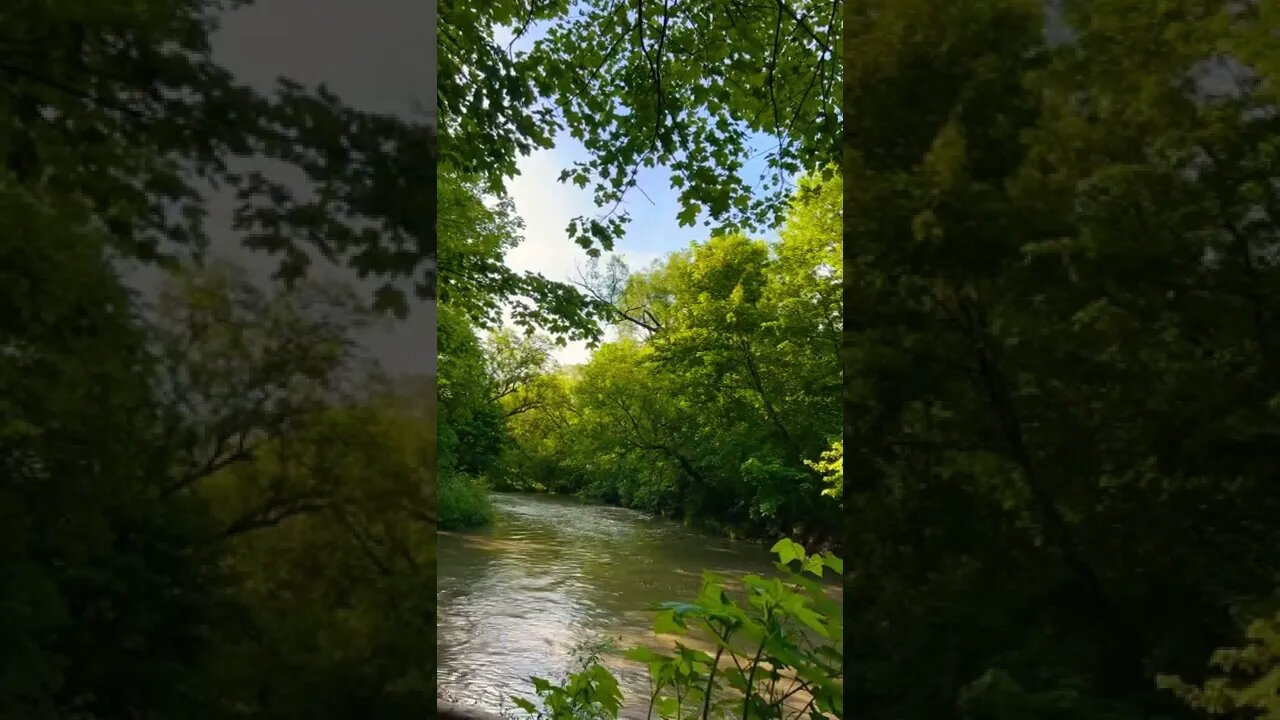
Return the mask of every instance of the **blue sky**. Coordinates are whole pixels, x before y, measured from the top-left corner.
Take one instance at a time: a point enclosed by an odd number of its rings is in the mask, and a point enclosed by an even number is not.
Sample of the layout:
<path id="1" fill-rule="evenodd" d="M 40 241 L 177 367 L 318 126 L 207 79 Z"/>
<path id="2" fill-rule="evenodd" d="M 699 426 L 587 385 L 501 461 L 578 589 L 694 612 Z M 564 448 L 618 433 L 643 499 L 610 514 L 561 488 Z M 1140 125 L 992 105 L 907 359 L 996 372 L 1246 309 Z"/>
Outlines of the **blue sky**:
<path id="1" fill-rule="evenodd" d="M 522 158 L 518 165 L 520 173 L 509 185 L 509 192 L 525 224 L 524 241 L 507 255 L 507 264 L 515 270 L 539 272 L 554 280 L 569 280 L 575 278 L 588 259 L 584 251 L 567 237 L 566 228 L 571 219 L 578 216 L 594 216 L 602 212 L 594 204 L 590 189 L 558 181 L 559 173 L 576 161 L 587 159 L 587 152 L 580 143 L 563 133 L 551 149 L 538 151 Z M 615 246 L 615 253 L 621 256 L 632 270 L 639 270 L 670 252 L 687 248 L 690 242 L 705 240 L 710 229 L 704 226 L 680 227 L 676 220 L 678 211 L 677 192 L 669 186 L 670 171 L 666 168 L 643 168 L 637 177 L 638 190 L 632 189 L 624 202 L 631 219 L 625 235 Z M 572 343 L 557 353 L 557 360 L 565 364 L 582 363 L 591 355 L 584 343 Z M 764 157 L 746 163 L 743 173 L 753 183 L 764 168 Z M 542 33 L 538 27 L 513 45 L 518 50 L 528 48 Z M 510 41 L 510 32 L 501 28 L 495 35 L 503 46 Z M 762 148 L 773 141 L 761 136 L 752 144 Z"/>

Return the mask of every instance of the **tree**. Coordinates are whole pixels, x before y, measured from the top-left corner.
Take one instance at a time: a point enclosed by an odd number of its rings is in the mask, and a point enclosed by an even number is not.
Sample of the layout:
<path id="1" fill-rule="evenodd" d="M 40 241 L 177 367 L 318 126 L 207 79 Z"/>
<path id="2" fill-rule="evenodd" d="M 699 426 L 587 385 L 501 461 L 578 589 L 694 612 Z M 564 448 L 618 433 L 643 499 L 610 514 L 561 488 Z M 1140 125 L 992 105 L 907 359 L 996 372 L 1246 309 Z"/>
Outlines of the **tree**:
<path id="1" fill-rule="evenodd" d="M 259 293 L 230 267 L 173 278 L 153 313 L 123 288 L 103 234 L 67 232 L 67 216 L 34 201 L 25 189 L 8 184 L 0 201 L 13 233 L 0 248 L 4 261 L 5 352 L 0 367 L 0 468 L 5 618 L 0 625 L 0 714 L 18 717 L 229 717 L 253 708 L 275 717 L 315 716 L 322 710 L 344 717 L 353 705 L 403 713 L 433 706 L 433 627 L 397 616 L 432 618 L 429 568 L 434 550 L 428 488 L 412 481 L 429 463 L 425 419 L 386 397 L 354 357 L 350 334 L 365 316 L 348 295 L 307 283 L 278 296 Z M 316 602 L 326 584 L 360 587 L 350 614 Z M 322 639 L 328 632 L 333 644 L 320 654 L 298 638 Z M 292 674 L 272 676 L 269 668 L 287 668 Z M 313 573 L 316 557 L 329 563 Z"/>
<path id="2" fill-rule="evenodd" d="M 487 366 L 481 343 L 465 316 L 458 314 L 448 305 L 442 303 L 439 310 L 438 393 L 438 467 L 442 474 L 455 471 L 467 474 L 483 475 L 492 468 L 497 459 L 502 444 L 504 412 L 497 401 L 498 390 Z"/>
<path id="3" fill-rule="evenodd" d="M 548 338 L 537 336 L 519 336 L 509 330 L 491 332 L 484 344 L 484 354 L 488 367 L 488 372 L 495 385 L 493 400 L 502 404 L 507 418 L 541 407 L 548 402 L 548 395 L 552 390 L 546 378 L 553 371 L 554 361 L 551 355 L 552 342 Z"/>
<path id="4" fill-rule="evenodd" d="M 0 621 L 0 715 L 31 718 L 124 717 L 134 713 L 166 715 L 197 700 L 192 681 L 202 668 L 204 636 L 221 609 L 209 590 L 218 585 L 215 565 L 186 551 L 209 531 L 200 509 L 186 502 L 160 506 L 149 464 L 157 433 L 147 380 L 151 364 L 144 335 L 133 321 L 131 300 L 109 261 L 104 234 L 91 228 L 77 232 L 67 227 L 77 208 L 74 204 L 49 207 L 6 176 L 0 176 L 0 211 L 9 229 L 0 245 L 0 304 L 4 310 L 0 360 L 0 553 L 0 600 L 7 609 Z"/>
<path id="5" fill-rule="evenodd" d="M 344 717 L 369 710 L 391 718 L 417 717 L 434 706 L 434 582 L 435 522 L 425 485 L 426 452 L 423 421 L 407 398 L 382 396 L 312 416 L 300 432 L 270 444 L 252 463 L 235 466 L 212 479 L 205 491 L 221 527 L 227 528 L 221 548 L 235 583 L 230 592 L 247 615 L 241 635 L 225 637 L 216 649 L 215 687 L 220 688 L 223 713 L 251 712 L 277 718 Z M 262 514 L 264 500 L 291 496 L 305 501 L 269 517 Z"/>
<path id="6" fill-rule="evenodd" d="M 841 3 L 803 0 L 754 5 L 729 1 L 686 4 L 620 3 L 502 2 L 476 9 L 446 2 L 441 11 L 441 125 L 454 136 L 455 167 L 485 175 L 496 188 L 515 173 L 515 154 L 550 145 L 557 132 L 564 129 L 585 145 L 592 159 L 564 171 L 559 180 L 593 188 L 602 216 L 575 219 L 567 230 L 590 254 L 610 249 L 623 230 L 627 215 L 620 209 L 640 167 L 669 166 L 673 185 L 681 190 L 682 224 L 693 225 L 703 211 L 721 228 L 747 229 L 775 224 L 783 217 L 790 176 L 826 167 L 840 156 L 838 96 L 842 69 L 835 55 L 842 25 Z M 767 150 L 769 169 L 762 178 L 772 190 L 762 197 L 742 175 L 751 133 L 771 134 L 777 141 Z M 547 30 L 528 52 L 515 52 L 496 43 L 494 27 L 512 28 L 517 39 L 541 23 Z"/>
<path id="7" fill-rule="evenodd" d="M 200 253 L 209 242 L 204 225 L 206 199 L 212 187 L 235 193 L 235 226 L 246 246 L 279 256 L 278 276 L 292 281 L 319 257 L 382 280 L 374 295 L 378 309 L 406 312 L 406 283 L 425 296 L 433 287 L 428 260 L 435 254 L 433 135 L 424 123 L 353 110 L 323 86 L 310 91 L 285 78 L 267 95 L 247 87 L 212 59 L 209 40 L 221 13 L 245 4 L 239 0 L 149 0 L 103 11 L 96 3 L 16 3 L 3 10 L 6 28 L 0 71 L 7 78 L 0 96 L 0 113 L 16 121 L 4 129 L 5 172 L 51 205 L 80 205 L 78 222 L 88 215 L 108 229 L 116 249 L 129 257 L 165 263 L 184 252 Z M 245 162 L 247 158 L 278 163 L 305 178 L 300 185 L 282 180 L 290 172 L 270 173 Z"/>
<path id="8" fill-rule="evenodd" d="M 354 110 L 324 87 L 309 89 L 283 78 L 271 93 L 247 88 L 212 59 L 208 41 L 220 14 L 240 2 L 146 0 L 122 6 L 72 2 L 8 4 L 0 12 L 5 30 L 0 55 L 0 215 L 5 221 L 0 417 L 0 570 L 7 579 L 0 591 L 0 715 L 37 718 L 207 717 L 429 712 L 434 661 L 432 615 L 429 568 L 434 547 L 418 472 L 434 460 L 420 444 L 432 430 L 409 412 L 371 411 L 367 377 L 353 369 L 350 330 L 365 319 L 342 298 L 305 282 L 310 268 L 324 261 L 374 279 L 373 309 L 404 314 L 410 294 L 434 296 L 436 195 L 433 133 L 424 123 Z M 232 196 L 237 239 L 278 259 L 277 277 L 297 290 L 282 296 L 260 294 L 230 271 L 187 278 L 151 313 L 120 282 L 120 264 L 137 260 L 179 273 L 207 251 L 206 208 L 213 191 Z"/>
<path id="9" fill-rule="evenodd" d="M 505 311 L 516 325 L 530 332 L 540 330 L 553 334 L 563 343 L 565 338 L 599 341 L 600 329 L 597 320 L 602 309 L 596 300 L 585 297 L 570 284 L 550 280 L 537 273 L 517 273 L 505 265 L 505 253 L 519 243 L 523 226 L 510 199 L 503 196 L 490 194 L 475 180 L 442 166 L 439 185 L 440 283 L 440 302 L 455 308 L 481 330 L 499 326 Z"/>
<path id="10" fill-rule="evenodd" d="M 1156 25 L 1137 21 L 1138 3 L 1067 3 L 1067 42 L 1048 42 L 1037 3 L 873 3 L 851 28 L 849 144 L 846 209 L 846 443 L 850 456 L 851 543 L 861 548 L 848 593 L 855 606 L 857 701 L 870 717 L 1024 716 L 1048 704 L 1067 717 L 1140 717 L 1177 710 L 1154 688 L 1154 668 L 1191 672 L 1231 626 L 1226 606 L 1270 591 L 1274 566 L 1258 552 L 1276 541 L 1262 514 L 1275 514 L 1267 487 L 1273 465 L 1254 452 L 1272 426 L 1266 347 L 1271 297 L 1254 292 L 1249 270 L 1267 273 L 1265 196 L 1250 204 L 1239 191 L 1275 174 L 1251 163 L 1269 154 L 1275 127 L 1259 110 L 1275 103 L 1265 80 L 1244 96 L 1217 96 L 1198 74 L 1216 51 L 1256 42 L 1256 19 L 1223 4 L 1170 3 Z M 1227 255 L 1245 226 L 1248 252 Z"/>
<path id="11" fill-rule="evenodd" d="M 558 490 L 574 490 L 610 501 L 676 515 L 752 536 L 794 531 L 821 541 L 832 541 L 839 522 L 839 505 L 821 497 L 824 485 L 815 464 L 828 449 L 838 423 L 836 399 L 840 273 L 838 260 L 840 180 L 802 179 L 802 189 L 775 246 L 737 234 L 716 236 L 669 256 L 645 272 L 629 275 L 619 261 L 589 268 L 581 284 L 620 327 L 638 329 L 600 347 L 584 367 L 552 376 L 544 403 L 508 423 L 514 447 L 507 460 L 513 474 Z"/>
<path id="12" fill-rule="evenodd" d="M 374 361 L 361 355 L 352 336 L 373 319 L 345 287 L 307 283 L 283 294 L 266 294 L 235 266 L 221 264 L 168 279 L 162 288 L 149 332 L 159 365 L 156 391 L 166 435 L 157 453 L 184 463 L 182 467 L 165 469 L 178 477 L 162 491 L 166 495 L 183 491 L 228 466 L 252 460 L 257 444 L 287 435 L 311 415 L 345 399 L 349 401 L 369 380 Z"/>
<path id="13" fill-rule="evenodd" d="M 1213 653 L 1210 663 L 1224 674 L 1206 681 L 1202 687 L 1193 686 L 1176 677 L 1162 676 L 1158 678 L 1161 686 L 1171 690 L 1191 706 L 1210 716 L 1249 716 L 1264 720 L 1273 720 L 1280 715 L 1280 696 L 1277 692 L 1277 684 L 1280 680 L 1280 617 L 1264 617 L 1251 620 L 1245 632 L 1247 643 L 1242 647 L 1220 648 Z"/>

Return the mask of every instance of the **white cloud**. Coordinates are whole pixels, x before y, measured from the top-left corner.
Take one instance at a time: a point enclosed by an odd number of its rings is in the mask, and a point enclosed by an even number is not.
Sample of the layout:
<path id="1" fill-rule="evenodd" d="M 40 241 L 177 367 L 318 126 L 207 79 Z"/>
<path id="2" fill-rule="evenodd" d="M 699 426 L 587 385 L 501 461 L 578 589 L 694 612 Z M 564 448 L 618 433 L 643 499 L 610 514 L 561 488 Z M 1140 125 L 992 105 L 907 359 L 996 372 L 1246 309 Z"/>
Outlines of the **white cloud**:
<path id="1" fill-rule="evenodd" d="M 573 217 L 594 214 L 595 208 L 589 192 L 576 186 L 559 183 L 557 179 L 561 170 L 568 165 L 560 151 L 553 149 L 537 151 L 519 161 L 520 174 L 508 185 L 518 213 L 525 223 L 524 241 L 507 254 L 507 265 L 516 270 L 539 272 L 553 279 L 566 279 L 576 276 L 576 269 L 584 264 L 587 258 L 583 249 L 567 237 L 566 227 Z"/>
<path id="2" fill-rule="evenodd" d="M 589 259 L 584 250 L 568 237 L 566 229 L 572 219 L 580 216 L 593 217 L 600 213 L 589 190 L 557 181 L 560 173 L 586 154 L 579 143 L 567 137 L 558 137 L 554 148 L 535 152 L 520 159 L 518 166 L 521 174 L 508 183 L 508 191 L 525 226 L 523 242 L 507 253 L 506 262 L 514 270 L 540 273 L 552 280 L 567 281 L 576 280 Z M 673 250 L 685 247 L 689 240 L 702 234 L 699 230 L 677 227 L 675 193 L 667 184 L 665 174 L 647 170 L 641 177 L 648 197 L 633 198 L 629 208 L 634 216 L 626 234 L 614 248 L 632 272 L 641 271 Z M 555 357 L 561 364 L 579 364 L 587 361 L 591 355 L 585 344 L 577 341 L 557 350 Z M 608 332 L 606 340 L 616 333 Z"/>
<path id="3" fill-rule="evenodd" d="M 591 352 L 586 343 L 582 341 L 576 341 L 568 343 L 565 347 L 555 349 L 554 354 L 555 360 L 562 366 L 578 365 L 586 363 L 590 358 Z"/>
<path id="4" fill-rule="evenodd" d="M 551 279 L 565 281 L 576 278 L 587 257 L 583 249 L 568 237 L 566 229 L 572 218 L 593 213 L 595 209 L 590 193 L 578 187 L 558 182 L 559 172 L 570 164 L 562 144 L 558 143 L 556 148 L 537 151 L 521 159 L 518 165 L 520 174 L 509 183 L 508 190 L 525 225 L 524 240 L 506 255 L 506 264 L 516 271 L 540 273 Z M 585 362 L 591 355 L 584 342 L 577 342 L 556 350 L 555 359 L 562 364 L 576 364 Z"/>

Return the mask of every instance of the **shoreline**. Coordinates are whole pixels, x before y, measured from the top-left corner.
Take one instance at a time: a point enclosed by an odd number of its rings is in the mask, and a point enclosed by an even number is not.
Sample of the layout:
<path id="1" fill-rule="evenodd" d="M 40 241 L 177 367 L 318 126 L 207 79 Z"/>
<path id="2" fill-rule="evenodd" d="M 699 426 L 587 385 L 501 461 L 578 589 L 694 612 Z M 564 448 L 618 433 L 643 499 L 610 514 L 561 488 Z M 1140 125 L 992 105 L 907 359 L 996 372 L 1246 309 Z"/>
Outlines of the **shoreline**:
<path id="1" fill-rule="evenodd" d="M 688 529 L 736 542 L 742 542 L 760 546 L 767 551 L 779 538 L 772 538 L 740 532 L 728 525 L 712 519 L 696 519 L 690 520 L 685 516 L 677 517 L 639 508 L 628 507 L 620 504 L 583 496 L 573 493 L 558 493 L 553 491 L 524 489 L 512 490 L 499 490 L 490 488 L 490 492 L 496 494 L 519 495 L 533 495 L 571 499 L 586 505 L 617 508 L 639 512 L 650 513 L 655 517 L 677 523 Z M 783 533 L 782 537 L 788 537 L 803 545 L 810 552 L 831 552 L 841 556 L 842 547 L 831 538 L 820 538 L 815 542 L 813 538 L 796 539 L 794 534 Z"/>

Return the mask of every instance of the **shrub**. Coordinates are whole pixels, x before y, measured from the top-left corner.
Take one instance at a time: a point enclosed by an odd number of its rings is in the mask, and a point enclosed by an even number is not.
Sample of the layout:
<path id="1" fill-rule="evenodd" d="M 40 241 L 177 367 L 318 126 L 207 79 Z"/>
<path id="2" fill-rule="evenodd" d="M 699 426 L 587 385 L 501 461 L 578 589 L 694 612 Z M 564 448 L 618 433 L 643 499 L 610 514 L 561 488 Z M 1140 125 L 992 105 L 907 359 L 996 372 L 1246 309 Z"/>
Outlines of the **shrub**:
<path id="1" fill-rule="evenodd" d="M 491 523 L 495 512 L 488 488 L 481 479 L 463 474 L 447 473 L 440 478 L 437 494 L 437 507 L 439 528 L 446 530 L 454 530 L 487 525 Z"/>

